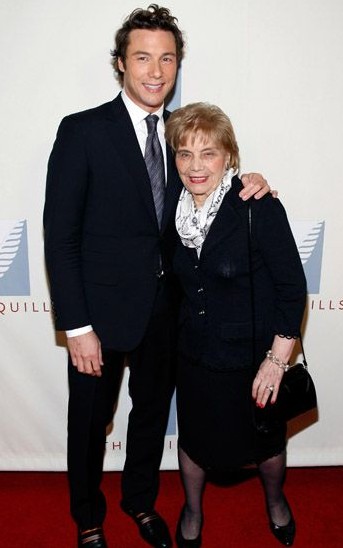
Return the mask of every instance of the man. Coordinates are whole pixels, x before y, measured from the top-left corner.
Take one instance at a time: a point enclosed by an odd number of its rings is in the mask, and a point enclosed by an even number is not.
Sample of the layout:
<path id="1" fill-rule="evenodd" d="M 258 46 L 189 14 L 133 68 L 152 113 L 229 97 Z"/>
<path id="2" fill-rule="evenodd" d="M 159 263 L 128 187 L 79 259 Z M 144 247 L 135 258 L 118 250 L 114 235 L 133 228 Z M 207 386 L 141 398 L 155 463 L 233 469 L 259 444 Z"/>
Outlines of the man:
<path id="1" fill-rule="evenodd" d="M 167 525 L 154 509 L 158 488 L 158 476 L 171 397 L 173 392 L 175 292 L 170 267 L 174 238 L 174 214 L 181 187 L 170 151 L 164 140 L 164 100 L 173 87 L 183 51 L 183 37 L 168 9 L 152 5 L 147 10 L 137 9 L 130 15 L 116 35 L 116 48 L 113 53 L 113 62 L 124 90 L 112 101 L 93 109 L 66 117 L 61 123 L 49 162 L 44 216 L 46 257 L 57 330 L 67 331 L 69 356 L 68 465 L 72 515 L 78 526 L 78 547 L 102 548 L 107 546 L 102 527 L 106 511 L 106 501 L 100 488 L 107 424 L 111 421 L 119 390 L 125 355 L 130 365 L 129 388 L 132 404 L 127 433 L 127 455 L 122 478 L 122 508 L 137 524 L 144 540 L 152 546 L 163 548 L 172 545 Z M 257 184 L 250 183 L 250 175 L 246 181 L 245 199 L 256 192 L 263 194 L 270 189 L 259 175 Z"/>

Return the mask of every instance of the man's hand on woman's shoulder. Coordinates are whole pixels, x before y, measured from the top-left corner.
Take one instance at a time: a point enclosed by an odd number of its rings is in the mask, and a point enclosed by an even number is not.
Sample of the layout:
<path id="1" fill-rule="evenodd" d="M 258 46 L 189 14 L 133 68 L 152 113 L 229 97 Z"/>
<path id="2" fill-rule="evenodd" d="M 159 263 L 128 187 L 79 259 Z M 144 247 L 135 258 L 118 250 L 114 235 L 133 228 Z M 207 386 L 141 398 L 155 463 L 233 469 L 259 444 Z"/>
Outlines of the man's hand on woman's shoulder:
<path id="1" fill-rule="evenodd" d="M 254 196 L 255 199 L 259 199 L 269 192 L 271 192 L 274 198 L 277 198 L 278 192 L 270 189 L 270 187 L 268 183 L 261 174 L 257 173 L 250 173 L 248 174 L 242 174 L 241 179 L 244 187 L 240 192 L 239 196 L 245 201 Z"/>

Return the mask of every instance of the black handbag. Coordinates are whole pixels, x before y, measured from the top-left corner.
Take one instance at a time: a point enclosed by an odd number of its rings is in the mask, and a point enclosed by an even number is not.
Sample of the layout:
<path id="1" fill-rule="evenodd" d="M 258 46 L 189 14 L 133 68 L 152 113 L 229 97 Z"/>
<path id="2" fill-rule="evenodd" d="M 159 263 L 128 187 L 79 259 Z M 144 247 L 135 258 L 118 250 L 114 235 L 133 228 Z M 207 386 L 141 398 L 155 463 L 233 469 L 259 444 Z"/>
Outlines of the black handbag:
<path id="1" fill-rule="evenodd" d="M 271 405 L 269 397 L 267 404 L 263 410 L 259 409 L 257 414 L 260 418 L 274 421 L 289 421 L 297 416 L 315 408 L 317 405 L 317 399 L 315 386 L 312 378 L 309 372 L 304 350 L 301 335 L 300 341 L 303 357 L 303 361 L 289 366 L 285 371 L 280 384 L 277 399 L 275 403 Z M 251 249 L 251 207 L 249 203 L 248 210 L 249 234 L 249 249 L 251 302 L 253 319 L 253 326 L 255 317 L 254 302 L 254 290 L 252 270 Z"/>
<path id="2" fill-rule="evenodd" d="M 288 421 L 303 413 L 315 408 L 317 405 L 317 399 L 315 386 L 312 378 L 308 370 L 307 362 L 305 356 L 301 336 L 300 338 L 301 347 L 303 355 L 303 361 L 290 366 L 285 372 L 281 381 L 276 402 L 270 405 L 270 398 L 264 410 L 269 417 L 284 421 Z"/>

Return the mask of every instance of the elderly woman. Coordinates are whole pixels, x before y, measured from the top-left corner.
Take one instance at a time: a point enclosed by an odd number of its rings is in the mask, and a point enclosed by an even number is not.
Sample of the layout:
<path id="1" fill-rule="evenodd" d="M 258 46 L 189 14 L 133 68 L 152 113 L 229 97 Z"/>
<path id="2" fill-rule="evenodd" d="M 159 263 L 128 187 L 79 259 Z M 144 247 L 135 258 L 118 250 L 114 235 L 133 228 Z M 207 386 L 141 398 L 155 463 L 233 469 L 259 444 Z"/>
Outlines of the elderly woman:
<path id="1" fill-rule="evenodd" d="M 202 496 L 207 470 L 236 468 L 251 463 L 257 463 L 265 493 L 271 531 L 283 545 L 292 545 L 295 534 L 295 524 L 291 510 L 282 489 L 286 458 L 286 425 L 262 417 L 268 400 L 275 404 L 281 379 L 299 333 L 306 299 L 306 283 L 301 263 L 283 206 L 269 195 L 258 201 L 251 199 L 251 241 L 249 241 L 248 204 L 237 197 L 243 186 L 238 176 L 239 154 L 233 129 L 229 119 L 218 107 L 197 102 L 177 110 L 168 119 L 165 137 L 175 152 L 176 164 L 184 186 L 176 211 L 176 226 L 179 238 L 175 254 L 174 267 L 184 292 L 179 322 L 179 364 L 177 386 L 177 397 L 179 428 L 179 462 L 185 493 L 185 502 L 177 527 L 176 539 L 178 547 L 197 547 L 201 545 L 202 511 Z"/>

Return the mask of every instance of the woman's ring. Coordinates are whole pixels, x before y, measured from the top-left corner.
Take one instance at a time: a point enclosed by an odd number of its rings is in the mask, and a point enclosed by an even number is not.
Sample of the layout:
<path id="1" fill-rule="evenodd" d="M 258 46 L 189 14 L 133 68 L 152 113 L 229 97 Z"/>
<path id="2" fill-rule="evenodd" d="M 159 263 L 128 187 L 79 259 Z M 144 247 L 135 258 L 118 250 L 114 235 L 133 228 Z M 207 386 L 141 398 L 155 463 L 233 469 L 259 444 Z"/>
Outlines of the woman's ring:
<path id="1" fill-rule="evenodd" d="M 269 392 L 273 392 L 274 390 L 274 385 L 267 386 L 267 389 L 271 391 Z"/>

